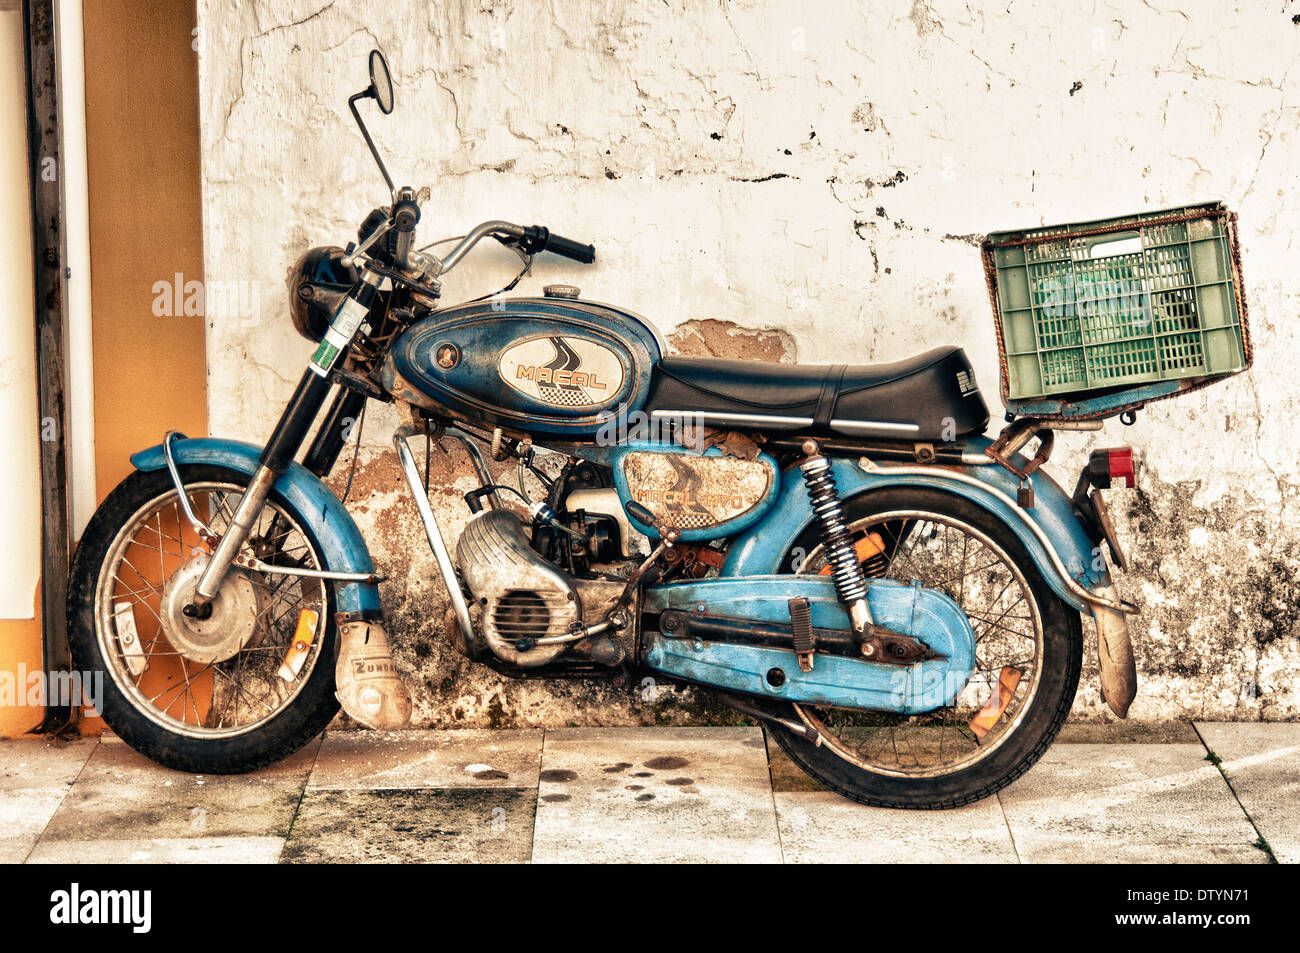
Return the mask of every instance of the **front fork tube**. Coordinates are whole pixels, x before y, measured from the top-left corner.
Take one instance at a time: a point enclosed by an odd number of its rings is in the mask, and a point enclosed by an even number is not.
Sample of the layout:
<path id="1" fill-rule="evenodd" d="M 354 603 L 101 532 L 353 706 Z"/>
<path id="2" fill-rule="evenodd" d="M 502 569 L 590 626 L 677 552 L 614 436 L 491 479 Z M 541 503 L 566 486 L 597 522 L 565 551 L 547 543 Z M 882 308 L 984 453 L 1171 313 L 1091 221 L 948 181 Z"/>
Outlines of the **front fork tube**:
<path id="1" fill-rule="evenodd" d="M 304 373 L 261 454 L 259 464 L 205 570 L 199 580 L 189 612 L 200 614 L 215 598 L 227 573 L 265 504 L 277 479 L 287 469 L 306 437 L 325 400 L 331 386 L 328 378 L 309 369 Z"/>
<path id="2" fill-rule="evenodd" d="M 361 392 L 345 387 L 340 387 L 302 460 L 302 466 L 323 480 L 330 473 L 353 429 L 358 428 L 362 410 L 368 397 Z"/>

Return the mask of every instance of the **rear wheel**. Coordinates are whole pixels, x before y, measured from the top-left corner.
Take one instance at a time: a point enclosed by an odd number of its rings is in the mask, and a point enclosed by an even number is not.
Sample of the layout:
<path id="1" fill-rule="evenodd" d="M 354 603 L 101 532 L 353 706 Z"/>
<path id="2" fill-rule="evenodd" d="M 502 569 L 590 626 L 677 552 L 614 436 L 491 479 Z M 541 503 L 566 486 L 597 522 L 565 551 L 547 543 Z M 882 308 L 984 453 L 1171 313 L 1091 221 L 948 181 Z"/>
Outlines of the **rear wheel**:
<path id="1" fill-rule="evenodd" d="M 1072 705 L 1081 665 L 1081 627 L 1078 612 L 1055 595 L 1014 533 L 985 509 L 938 490 L 892 488 L 861 495 L 845 502 L 845 516 L 856 541 L 873 534 L 884 553 L 863 563 L 870 576 L 917 582 L 947 594 L 967 613 L 976 637 L 976 670 L 951 705 L 918 716 L 793 704 L 785 714 L 819 733 L 818 745 L 778 725 L 771 729 L 782 748 L 804 770 L 837 792 L 860 802 L 884 807 L 949 808 L 973 802 L 999 790 L 1028 770 L 1055 738 Z M 819 572 L 825 565 L 816 528 L 811 528 L 798 539 L 787 556 L 786 569 L 795 572 Z"/>
<path id="2" fill-rule="evenodd" d="M 196 621 L 182 614 L 209 554 L 183 514 L 178 495 L 166 470 L 134 473 L 113 491 L 91 520 L 76 552 L 69 588 L 69 637 L 77 669 L 104 674 L 100 715 L 122 739 L 156 762 L 182 770 L 206 773 L 241 773 L 281 760 L 321 732 L 337 711 L 333 672 L 335 633 L 331 584 L 319 579 L 233 567 L 220 588 L 210 620 Z M 318 570 L 325 568 L 321 545 L 287 501 L 274 493 L 255 522 L 243 550 L 269 565 Z M 226 529 L 248 480 L 244 474 L 215 465 L 179 467 L 191 507 L 219 535 Z M 304 611 L 317 615 L 315 636 L 295 647 L 297 626 Z"/>

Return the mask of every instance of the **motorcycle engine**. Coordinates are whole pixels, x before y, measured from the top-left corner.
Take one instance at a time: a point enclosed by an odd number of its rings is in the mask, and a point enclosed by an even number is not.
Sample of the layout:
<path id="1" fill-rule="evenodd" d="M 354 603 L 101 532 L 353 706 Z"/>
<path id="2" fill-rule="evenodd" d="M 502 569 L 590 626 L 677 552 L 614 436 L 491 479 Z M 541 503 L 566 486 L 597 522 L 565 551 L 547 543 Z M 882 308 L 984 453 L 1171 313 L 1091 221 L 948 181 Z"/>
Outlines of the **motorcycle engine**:
<path id="1" fill-rule="evenodd" d="M 581 619 L 581 603 L 573 580 L 531 548 L 525 521 L 516 513 L 503 509 L 488 509 L 471 519 L 456 546 L 456 560 L 465 583 L 482 609 L 481 633 L 490 650 L 502 660 L 526 668 L 548 663 L 564 652 L 567 644 L 537 645 L 539 639 L 568 636 L 571 624 Z"/>

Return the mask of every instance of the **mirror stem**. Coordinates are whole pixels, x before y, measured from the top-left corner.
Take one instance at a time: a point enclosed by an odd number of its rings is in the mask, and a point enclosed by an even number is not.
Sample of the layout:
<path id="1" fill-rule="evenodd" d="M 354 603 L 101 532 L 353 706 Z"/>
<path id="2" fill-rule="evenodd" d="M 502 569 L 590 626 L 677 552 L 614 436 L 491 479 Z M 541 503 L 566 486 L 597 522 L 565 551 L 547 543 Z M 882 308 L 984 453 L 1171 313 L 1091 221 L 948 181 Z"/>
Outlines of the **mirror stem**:
<path id="1" fill-rule="evenodd" d="M 358 99 L 371 97 L 371 90 L 367 89 L 352 96 L 348 101 L 349 108 L 378 167 L 390 191 L 390 196 L 395 203 L 396 200 L 396 190 L 394 184 L 364 123 L 355 104 Z"/>

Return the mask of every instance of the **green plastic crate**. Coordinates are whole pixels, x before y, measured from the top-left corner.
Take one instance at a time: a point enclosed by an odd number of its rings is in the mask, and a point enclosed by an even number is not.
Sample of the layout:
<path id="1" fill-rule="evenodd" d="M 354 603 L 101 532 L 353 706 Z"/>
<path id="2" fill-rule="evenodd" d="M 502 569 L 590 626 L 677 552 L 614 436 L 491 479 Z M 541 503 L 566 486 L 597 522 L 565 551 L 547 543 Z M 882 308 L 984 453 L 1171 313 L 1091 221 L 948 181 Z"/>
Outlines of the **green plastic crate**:
<path id="1" fill-rule="evenodd" d="M 983 243 L 984 261 L 998 327 L 1004 402 L 1104 391 L 1115 392 L 1156 382 L 1187 379 L 1215 379 L 1245 370 L 1250 364 L 1250 343 L 1241 284 L 1235 217 L 1219 202 L 1113 219 L 990 234 Z"/>

